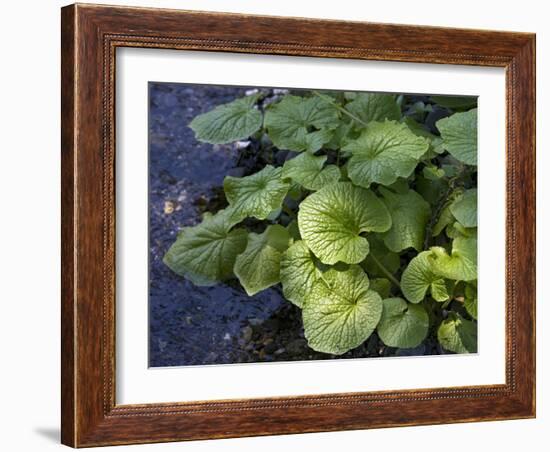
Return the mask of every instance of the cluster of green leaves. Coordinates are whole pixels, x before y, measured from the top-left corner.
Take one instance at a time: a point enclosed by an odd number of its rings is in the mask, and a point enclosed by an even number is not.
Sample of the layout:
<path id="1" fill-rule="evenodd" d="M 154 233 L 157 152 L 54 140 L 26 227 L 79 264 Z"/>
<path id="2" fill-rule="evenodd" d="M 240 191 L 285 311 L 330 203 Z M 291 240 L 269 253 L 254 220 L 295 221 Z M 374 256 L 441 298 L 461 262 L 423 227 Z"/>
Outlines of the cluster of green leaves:
<path id="1" fill-rule="evenodd" d="M 199 141 L 217 144 L 252 138 L 269 147 L 271 152 L 290 151 L 284 165 L 269 164 L 250 176 L 225 178 L 224 191 L 229 206 L 215 214 L 207 213 L 199 225 L 184 228 L 166 254 L 165 262 L 173 271 L 199 285 L 212 285 L 236 277 L 249 296 L 281 283 L 284 297 L 302 310 L 304 331 L 310 347 L 321 352 L 340 355 L 362 344 L 374 331 L 388 347 L 411 348 L 419 346 L 431 333 L 447 351 L 462 353 L 477 351 L 477 117 L 476 102 L 466 98 L 434 98 L 409 105 L 406 97 L 383 94 L 311 92 L 300 95 L 288 94 L 264 107 L 261 94 L 244 97 L 196 117 L 190 125 Z M 435 104 L 449 108 L 449 115 L 436 122 L 436 130 L 430 131 L 423 123 Z M 254 229 L 247 228 L 253 218 Z"/>

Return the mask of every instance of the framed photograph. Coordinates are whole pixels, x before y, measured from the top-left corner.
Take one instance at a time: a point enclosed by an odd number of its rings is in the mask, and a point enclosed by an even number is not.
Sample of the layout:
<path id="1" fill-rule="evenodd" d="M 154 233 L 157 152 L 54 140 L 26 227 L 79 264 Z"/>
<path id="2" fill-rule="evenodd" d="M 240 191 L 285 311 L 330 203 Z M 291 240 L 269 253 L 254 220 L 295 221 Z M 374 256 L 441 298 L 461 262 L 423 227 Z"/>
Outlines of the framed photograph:
<path id="1" fill-rule="evenodd" d="M 534 34 L 76 4 L 62 8 L 62 443 L 78 447 L 525 418 L 535 417 L 535 38 Z"/>

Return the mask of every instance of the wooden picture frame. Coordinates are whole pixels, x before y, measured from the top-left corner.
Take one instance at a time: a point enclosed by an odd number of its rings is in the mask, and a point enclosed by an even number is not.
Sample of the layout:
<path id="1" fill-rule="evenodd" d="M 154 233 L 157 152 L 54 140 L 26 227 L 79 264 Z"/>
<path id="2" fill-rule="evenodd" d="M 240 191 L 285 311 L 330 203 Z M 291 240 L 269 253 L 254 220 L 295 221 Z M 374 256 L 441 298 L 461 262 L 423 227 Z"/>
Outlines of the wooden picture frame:
<path id="1" fill-rule="evenodd" d="M 153 9 L 82 5 L 77 4 L 62 8 L 62 443 L 76 447 L 235 437 L 524 418 L 535 417 L 535 34 L 442 28 Z M 119 47 L 135 47 L 304 56 L 503 67 L 506 72 L 506 383 L 501 385 L 460 387 L 202 402 L 181 402 L 123 406 L 115 404 L 115 123 L 115 50 Z"/>

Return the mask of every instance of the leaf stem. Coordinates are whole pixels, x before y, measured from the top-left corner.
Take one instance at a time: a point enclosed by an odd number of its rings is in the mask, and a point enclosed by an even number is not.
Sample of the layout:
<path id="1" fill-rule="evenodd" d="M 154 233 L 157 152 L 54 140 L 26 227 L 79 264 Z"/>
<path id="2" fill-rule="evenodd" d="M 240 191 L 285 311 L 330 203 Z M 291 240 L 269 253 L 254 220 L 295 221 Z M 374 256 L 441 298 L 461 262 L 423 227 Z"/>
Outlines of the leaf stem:
<path id="1" fill-rule="evenodd" d="M 382 272 L 386 275 L 391 282 L 401 291 L 401 287 L 399 281 L 394 277 L 390 271 L 386 269 L 386 267 L 373 255 L 375 254 L 369 254 L 369 255 Z"/>
<path id="2" fill-rule="evenodd" d="M 338 104 L 331 98 L 330 97 L 320 93 L 316 91 L 313 91 L 313 95 L 314 94 L 332 105 L 337 109 L 348 116 L 364 126 L 367 126 L 367 123 L 355 115 L 350 112 L 346 109 Z"/>
<path id="3" fill-rule="evenodd" d="M 434 213 L 427 224 L 425 229 L 424 250 L 428 250 L 432 239 L 432 232 L 435 225 L 439 219 L 444 209 L 449 203 L 449 199 L 453 193 L 455 189 L 455 185 L 461 173 L 448 179 L 448 187 L 445 193 L 441 195 L 436 204 L 436 208 Z"/>

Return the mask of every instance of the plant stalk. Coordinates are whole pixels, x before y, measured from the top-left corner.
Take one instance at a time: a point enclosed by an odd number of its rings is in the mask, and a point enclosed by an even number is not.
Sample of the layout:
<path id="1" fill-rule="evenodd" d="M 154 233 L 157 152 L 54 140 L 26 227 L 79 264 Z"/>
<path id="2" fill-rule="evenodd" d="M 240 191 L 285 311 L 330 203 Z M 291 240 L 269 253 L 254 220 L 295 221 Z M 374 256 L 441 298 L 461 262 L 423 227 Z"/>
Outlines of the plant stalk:
<path id="1" fill-rule="evenodd" d="M 401 287 L 399 281 L 394 277 L 390 271 L 386 269 L 384 265 L 373 255 L 375 254 L 370 254 L 370 256 L 374 262 L 390 281 L 401 291 Z"/>
<path id="2" fill-rule="evenodd" d="M 364 126 L 367 126 L 367 123 L 362 120 L 358 117 L 350 112 L 346 109 L 338 104 L 331 98 L 316 91 L 313 91 L 313 93 L 325 101 L 329 103 L 335 107 L 337 109 L 348 116 Z"/>

